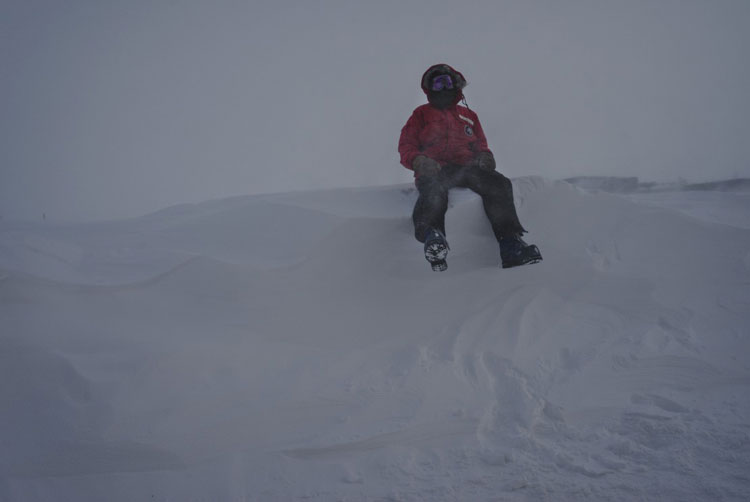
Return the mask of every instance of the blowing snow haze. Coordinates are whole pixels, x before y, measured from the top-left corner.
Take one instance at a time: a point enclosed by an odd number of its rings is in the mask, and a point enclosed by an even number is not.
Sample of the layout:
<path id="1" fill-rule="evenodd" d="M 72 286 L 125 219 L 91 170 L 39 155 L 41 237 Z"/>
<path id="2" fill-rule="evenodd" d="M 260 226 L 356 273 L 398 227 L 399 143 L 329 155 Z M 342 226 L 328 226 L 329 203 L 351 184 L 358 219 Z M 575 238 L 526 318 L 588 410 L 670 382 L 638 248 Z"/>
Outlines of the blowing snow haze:
<path id="1" fill-rule="evenodd" d="M 428 65 L 446 61 L 468 76 L 468 104 L 478 112 L 502 172 L 508 176 L 539 175 L 553 179 L 582 175 L 636 176 L 648 180 L 706 180 L 750 175 L 750 67 L 746 62 L 750 39 L 750 3 L 743 0 L 594 1 L 360 2 L 121 2 L 9 0 L 0 6 L 0 67 L 0 214 L 3 218 L 87 220 L 133 216 L 175 204 L 232 195 L 351 186 L 386 185 L 409 182 L 411 174 L 399 165 L 396 147 L 399 131 L 415 106 L 425 101 L 418 82 Z"/>

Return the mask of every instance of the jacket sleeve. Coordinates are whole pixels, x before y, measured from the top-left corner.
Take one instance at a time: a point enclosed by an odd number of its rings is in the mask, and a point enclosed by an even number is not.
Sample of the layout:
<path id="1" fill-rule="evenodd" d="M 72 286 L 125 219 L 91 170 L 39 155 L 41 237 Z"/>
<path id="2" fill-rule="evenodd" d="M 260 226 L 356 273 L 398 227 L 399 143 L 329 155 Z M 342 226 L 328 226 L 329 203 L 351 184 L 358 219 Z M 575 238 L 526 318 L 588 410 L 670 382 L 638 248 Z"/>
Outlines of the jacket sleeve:
<path id="1" fill-rule="evenodd" d="M 421 154 L 418 136 L 424 124 L 424 120 L 419 112 L 415 110 L 402 129 L 398 146 L 398 150 L 400 155 L 401 164 L 408 169 L 412 169 L 412 163 L 415 157 Z"/>
<path id="2" fill-rule="evenodd" d="M 484 132 L 478 117 L 474 112 L 474 116 L 475 124 L 474 130 L 477 140 L 475 146 L 475 153 L 487 152 L 492 153 L 488 146 L 488 143 Z"/>

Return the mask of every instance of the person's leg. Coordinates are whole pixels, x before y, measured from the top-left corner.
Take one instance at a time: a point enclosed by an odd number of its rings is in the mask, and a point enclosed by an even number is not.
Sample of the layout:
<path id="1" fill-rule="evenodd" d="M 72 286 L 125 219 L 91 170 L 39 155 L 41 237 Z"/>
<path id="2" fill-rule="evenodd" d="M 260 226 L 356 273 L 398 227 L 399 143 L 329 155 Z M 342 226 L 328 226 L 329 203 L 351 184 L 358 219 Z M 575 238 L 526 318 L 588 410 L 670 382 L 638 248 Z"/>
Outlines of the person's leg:
<path id="1" fill-rule="evenodd" d="M 527 244 L 521 237 L 526 231 L 520 223 L 517 215 L 513 198 L 512 185 L 509 179 L 496 171 L 490 171 L 475 167 L 468 167 L 463 170 L 459 186 L 464 186 L 479 194 L 482 198 L 485 210 L 500 248 L 502 267 L 507 268 L 539 262 L 543 259 L 537 246 Z"/>
<path id="2" fill-rule="evenodd" d="M 526 232 L 518 218 L 514 202 L 512 184 L 508 178 L 496 171 L 491 171 L 477 167 L 467 167 L 462 170 L 462 174 L 459 185 L 470 189 L 481 196 L 486 214 L 491 224 L 494 233 L 498 241 L 505 237 L 520 235 Z"/>
<path id="3" fill-rule="evenodd" d="M 446 259 L 449 249 L 445 236 L 445 216 L 448 206 L 448 191 L 455 185 L 457 168 L 450 166 L 444 166 L 439 173 L 431 176 L 422 176 L 417 179 L 416 184 L 419 192 L 419 196 L 413 212 L 413 219 L 416 239 L 424 244 L 424 251 L 425 257 L 434 271 L 445 271 L 447 267 Z"/>
<path id="4" fill-rule="evenodd" d="M 445 235 L 445 216 L 448 206 L 448 191 L 451 184 L 446 172 L 441 171 L 435 175 L 418 177 L 415 182 L 419 195 L 412 214 L 416 239 L 424 244 L 429 229 L 436 229 Z"/>

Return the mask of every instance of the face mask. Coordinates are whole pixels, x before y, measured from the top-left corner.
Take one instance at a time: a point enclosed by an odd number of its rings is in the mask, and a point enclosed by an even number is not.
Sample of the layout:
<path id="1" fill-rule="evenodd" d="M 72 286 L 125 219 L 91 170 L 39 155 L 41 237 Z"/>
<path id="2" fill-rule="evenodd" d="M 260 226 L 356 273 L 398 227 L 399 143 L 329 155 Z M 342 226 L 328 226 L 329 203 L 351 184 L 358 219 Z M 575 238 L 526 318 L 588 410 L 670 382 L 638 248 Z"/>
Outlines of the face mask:
<path id="1" fill-rule="evenodd" d="M 445 88 L 440 91 L 430 91 L 428 94 L 428 101 L 434 106 L 440 109 L 444 109 L 454 104 L 456 100 L 457 94 L 457 89 L 449 89 Z"/>

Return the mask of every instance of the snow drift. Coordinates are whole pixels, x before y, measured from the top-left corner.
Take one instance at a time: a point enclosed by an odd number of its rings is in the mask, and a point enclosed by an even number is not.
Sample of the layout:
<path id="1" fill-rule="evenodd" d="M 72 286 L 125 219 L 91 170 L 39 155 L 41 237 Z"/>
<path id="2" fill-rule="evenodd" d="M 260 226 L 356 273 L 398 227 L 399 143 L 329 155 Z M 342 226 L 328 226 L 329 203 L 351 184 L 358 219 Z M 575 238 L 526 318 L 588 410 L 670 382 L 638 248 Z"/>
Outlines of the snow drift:
<path id="1" fill-rule="evenodd" d="M 750 343 L 750 198 L 734 193 L 729 211 L 714 197 L 707 212 L 695 197 L 663 208 L 654 197 L 587 193 L 566 183 L 523 177 L 514 181 L 520 218 L 545 257 L 541 264 L 501 271 L 498 251 L 476 195 L 454 190 L 446 225 L 452 249 L 447 273 L 432 273 L 412 235 L 410 212 L 417 194 L 408 186 L 243 197 L 176 207 L 134 220 L 83 225 L 0 223 L 0 500 L 471 500 L 744 499 L 750 496 Z"/>

